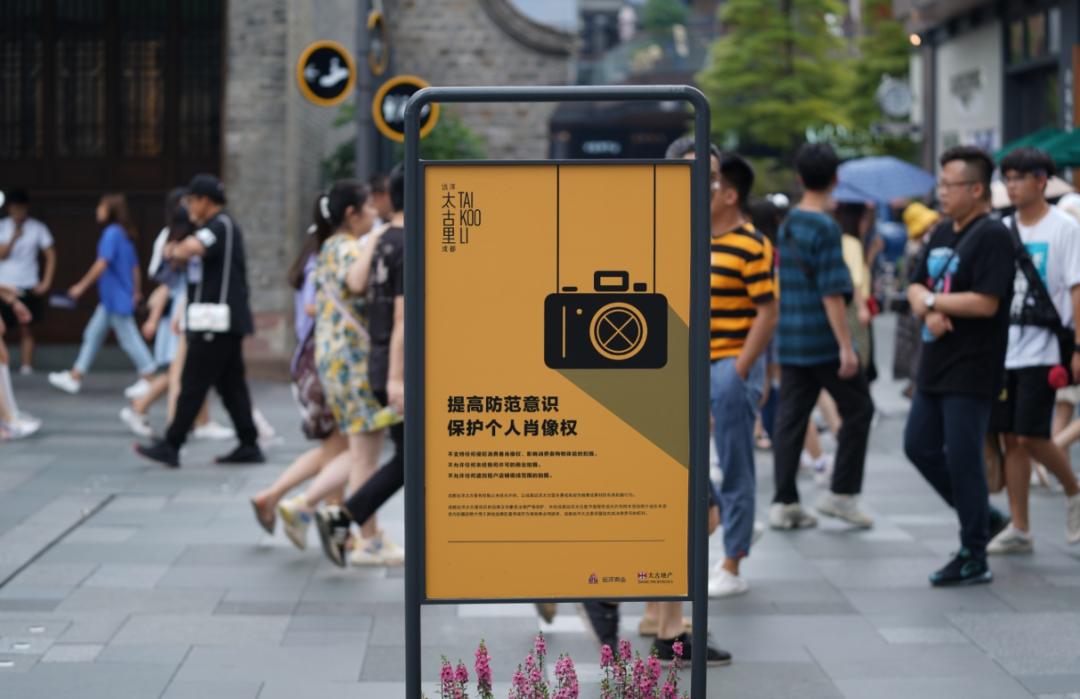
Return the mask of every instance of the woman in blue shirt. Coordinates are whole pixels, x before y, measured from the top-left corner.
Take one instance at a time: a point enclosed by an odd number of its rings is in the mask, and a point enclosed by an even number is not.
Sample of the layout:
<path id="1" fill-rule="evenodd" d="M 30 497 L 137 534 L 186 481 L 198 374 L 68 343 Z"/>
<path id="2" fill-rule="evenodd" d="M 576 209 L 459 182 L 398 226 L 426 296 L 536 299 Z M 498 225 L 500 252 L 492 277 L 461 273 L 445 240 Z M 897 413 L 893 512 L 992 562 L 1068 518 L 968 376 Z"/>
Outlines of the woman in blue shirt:
<path id="1" fill-rule="evenodd" d="M 141 281 L 137 254 L 133 242 L 136 233 L 124 194 L 106 194 L 100 201 L 96 210 L 96 221 L 105 227 L 97 246 L 97 259 L 79 282 L 69 288 L 68 295 L 74 299 L 80 298 L 93 282 L 97 282 L 99 303 L 85 330 L 79 354 L 74 366 L 70 371 L 49 373 L 49 381 L 54 387 L 72 394 L 80 392 L 82 379 L 89 370 L 111 326 L 121 347 L 131 360 L 143 381 L 151 377 L 156 368 L 153 357 L 139 332 L 134 318 L 134 314 Z"/>

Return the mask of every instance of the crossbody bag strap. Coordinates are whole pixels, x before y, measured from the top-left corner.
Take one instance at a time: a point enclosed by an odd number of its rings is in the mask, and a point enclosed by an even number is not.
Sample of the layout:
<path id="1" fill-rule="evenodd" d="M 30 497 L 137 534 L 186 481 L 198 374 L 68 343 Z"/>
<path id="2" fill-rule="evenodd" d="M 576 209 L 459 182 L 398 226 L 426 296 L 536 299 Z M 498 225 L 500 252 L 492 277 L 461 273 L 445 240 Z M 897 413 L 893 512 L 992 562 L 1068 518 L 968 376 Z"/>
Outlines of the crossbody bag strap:
<path id="1" fill-rule="evenodd" d="M 230 218 L 225 214 L 221 214 L 220 217 L 223 221 L 226 228 L 226 244 L 225 257 L 223 263 L 224 268 L 222 285 L 219 303 L 223 305 L 227 302 L 227 294 L 229 285 L 232 259 L 233 239 L 233 225 Z M 205 260 L 199 260 L 202 267 L 199 283 L 196 287 L 193 303 L 198 304 L 202 302 L 202 292 L 205 279 Z"/>
<path id="2" fill-rule="evenodd" d="M 806 261 L 799 252 L 797 243 L 791 234 L 789 228 L 785 227 L 783 236 L 785 242 L 792 253 L 798 265 L 804 274 L 811 283 L 816 285 L 815 271 Z"/>
<path id="3" fill-rule="evenodd" d="M 1015 214 L 1010 220 L 1009 230 L 1020 270 L 1027 280 L 1029 289 L 1049 310 L 1049 314 L 1056 326 L 1052 329 L 1059 332 L 1064 330 L 1065 326 L 1045 284 L 1035 268 L 1031 257 L 1019 234 L 1017 218 Z"/>
<path id="4" fill-rule="evenodd" d="M 233 260 L 232 256 L 234 235 L 233 224 L 230 217 L 226 214 L 221 215 L 226 228 L 226 242 L 224 263 L 223 281 L 221 290 L 219 303 L 223 305 L 227 304 L 227 295 L 230 283 L 231 269 Z"/>

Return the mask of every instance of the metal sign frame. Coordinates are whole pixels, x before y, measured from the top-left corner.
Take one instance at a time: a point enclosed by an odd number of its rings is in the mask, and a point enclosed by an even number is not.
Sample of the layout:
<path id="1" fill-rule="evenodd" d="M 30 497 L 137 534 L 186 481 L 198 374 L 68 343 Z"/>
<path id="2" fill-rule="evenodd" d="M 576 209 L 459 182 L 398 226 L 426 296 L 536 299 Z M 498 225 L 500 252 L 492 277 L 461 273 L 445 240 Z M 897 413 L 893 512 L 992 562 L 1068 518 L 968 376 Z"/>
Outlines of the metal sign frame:
<path id="1" fill-rule="evenodd" d="M 426 553 L 424 392 L 425 378 L 425 252 L 423 223 L 422 164 L 419 153 L 421 109 L 428 104 L 451 103 L 530 103 L 571 101 L 651 101 L 688 103 L 693 107 L 695 123 L 695 157 L 691 166 L 691 261 L 689 374 L 690 456 L 690 576 L 689 597 L 618 597 L 620 601 L 690 600 L 693 604 L 693 625 L 690 696 L 705 697 L 706 685 L 708 535 L 707 522 L 709 490 L 708 440 L 709 357 L 708 343 L 710 223 L 708 188 L 710 165 L 710 108 L 702 92 L 686 84 L 662 86 L 580 86 L 442 87 L 422 89 L 410 98 L 405 109 L 405 257 L 406 349 L 406 404 L 410 406 L 405 458 L 406 538 L 405 614 L 406 618 L 406 697 L 414 699 L 421 697 L 421 611 L 424 604 L 484 603 L 491 600 L 427 600 L 424 586 Z M 582 601 L 559 598 L 559 602 Z M 495 160 L 491 164 L 512 164 Z"/>

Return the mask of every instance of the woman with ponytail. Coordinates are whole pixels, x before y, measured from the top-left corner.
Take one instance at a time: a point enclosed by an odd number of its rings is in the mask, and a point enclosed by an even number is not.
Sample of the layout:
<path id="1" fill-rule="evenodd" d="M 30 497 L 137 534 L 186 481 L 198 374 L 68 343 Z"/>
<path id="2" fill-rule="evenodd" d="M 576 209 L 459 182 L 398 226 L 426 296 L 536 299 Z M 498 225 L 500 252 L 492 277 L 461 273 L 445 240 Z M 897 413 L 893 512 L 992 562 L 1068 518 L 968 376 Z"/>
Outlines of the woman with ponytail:
<path id="1" fill-rule="evenodd" d="M 291 362 L 292 389 L 301 414 L 301 430 L 308 439 L 319 440 L 320 444 L 301 455 L 268 487 L 252 497 L 251 502 L 257 522 L 270 534 L 274 531 L 278 503 L 290 490 L 318 474 L 328 463 L 345 451 L 348 445 L 346 438 L 339 430 L 332 410 L 325 400 L 315 361 L 315 335 L 316 295 L 315 274 L 320 248 L 334 232 L 322 210 L 328 205 L 327 195 L 320 195 L 315 200 L 313 219 L 299 253 L 287 272 L 288 283 L 294 290 L 294 324 L 298 343 Z M 285 534 L 301 550 L 306 548 L 306 528 L 302 517 L 298 516 L 285 523 Z"/>
<path id="2" fill-rule="evenodd" d="M 386 428 L 400 421 L 400 415 L 379 403 L 369 383 L 367 361 L 370 346 L 366 314 L 366 289 L 373 253 L 385 228 L 373 231 L 362 244 L 359 239 L 371 230 L 376 214 L 370 202 L 367 186 L 356 181 L 339 181 L 318 203 L 319 225 L 327 224 L 332 233 L 321 246 L 316 267 L 315 363 L 326 402 L 331 408 L 339 431 L 346 435 L 348 447 L 321 471 L 306 493 L 280 503 L 278 509 L 292 540 L 304 539 L 312 518 L 314 506 L 347 482 L 348 493 L 357 490 L 376 470 Z M 377 530 L 374 516 L 361 525 L 362 545 L 382 551 L 381 562 L 394 563 L 403 559 L 402 549 Z"/>

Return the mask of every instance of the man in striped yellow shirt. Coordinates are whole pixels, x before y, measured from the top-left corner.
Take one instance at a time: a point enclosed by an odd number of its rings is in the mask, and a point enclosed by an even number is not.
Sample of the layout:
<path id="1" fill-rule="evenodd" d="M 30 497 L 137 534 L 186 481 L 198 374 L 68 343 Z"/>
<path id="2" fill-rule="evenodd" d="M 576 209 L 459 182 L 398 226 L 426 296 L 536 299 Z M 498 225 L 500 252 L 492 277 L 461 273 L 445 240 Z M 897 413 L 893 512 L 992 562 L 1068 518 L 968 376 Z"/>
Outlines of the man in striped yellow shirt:
<path id="1" fill-rule="evenodd" d="M 765 353 L 778 321 L 778 288 L 774 279 L 774 249 L 765 236 L 755 230 L 745 214 L 755 174 L 749 164 L 735 153 L 714 151 L 711 160 L 710 193 L 711 217 L 711 409 L 714 422 L 714 440 L 723 477 L 718 496 L 724 530 L 725 559 L 710 573 L 709 596 L 724 597 L 745 593 L 749 586 L 740 575 L 740 561 L 749 555 L 755 517 L 755 491 L 756 481 L 753 440 L 754 424 L 765 381 Z"/>

